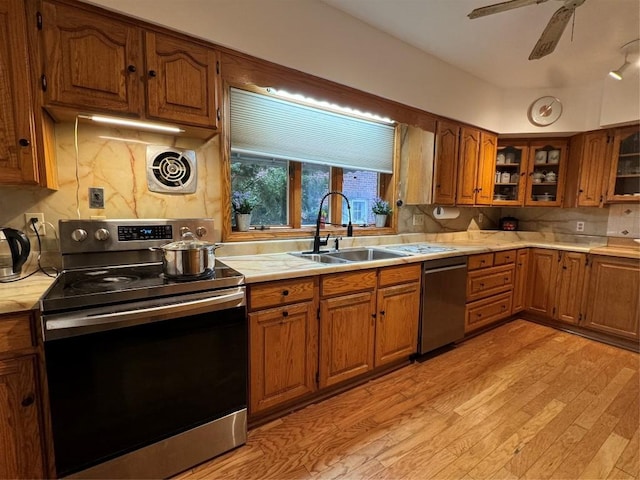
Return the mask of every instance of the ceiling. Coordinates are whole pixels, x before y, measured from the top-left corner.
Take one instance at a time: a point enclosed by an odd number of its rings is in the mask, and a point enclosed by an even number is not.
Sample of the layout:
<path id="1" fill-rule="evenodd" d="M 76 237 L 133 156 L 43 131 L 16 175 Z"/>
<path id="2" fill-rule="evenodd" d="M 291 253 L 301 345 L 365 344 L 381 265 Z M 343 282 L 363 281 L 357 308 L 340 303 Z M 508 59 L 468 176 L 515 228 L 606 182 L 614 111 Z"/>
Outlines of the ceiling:
<path id="1" fill-rule="evenodd" d="M 527 60 L 530 53 L 554 12 L 563 5 L 563 0 L 553 0 L 471 20 L 466 15 L 475 8 L 497 3 L 492 0 L 321 0 L 325 3 L 479 78 L 499 87 L 508 88 L 564 88 L 590 85 L 603 80 L 611 69 L 618 68 L 625 59 L 620 47 L 640 36 L 640 0 L 586 0 L 576 11 L 572 40 L 572 20 L 567 26 L 554 52 L 538 60 Z M 634 54 L 632 59 L 637 65 L 638 55 Z"/>

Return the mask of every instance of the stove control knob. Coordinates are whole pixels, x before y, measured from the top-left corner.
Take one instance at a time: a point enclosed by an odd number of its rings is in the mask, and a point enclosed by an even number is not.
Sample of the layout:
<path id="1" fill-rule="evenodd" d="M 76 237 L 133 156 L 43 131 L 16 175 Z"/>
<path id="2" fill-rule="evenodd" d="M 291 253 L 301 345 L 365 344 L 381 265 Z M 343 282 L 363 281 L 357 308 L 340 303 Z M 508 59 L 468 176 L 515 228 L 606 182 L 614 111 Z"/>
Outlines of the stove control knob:
<path id="1" fill-rule="evenodd" d="M 108 230 L 104 228 L 100 228 L 95 232 L 94 236 L 96 240 L 100 241 L 104 241 L 110 238 L 110 234 Z"/>
<path id="2" fill-rule="evenodd" d="M 87 234 L 86 230 L 82 229 L 76 229 L 71 233 L 71 237 L 74 241 L 78 242 L 82 242 L 87 238 Z"/>
<path id="3" fill-rule="evenodd" d="M 199 226 L 201 227 L 197 227 L 196 231 L 196 235 L 200 238 L 201 238 L 207 235 L 207 230 L 205 227 Z"/>

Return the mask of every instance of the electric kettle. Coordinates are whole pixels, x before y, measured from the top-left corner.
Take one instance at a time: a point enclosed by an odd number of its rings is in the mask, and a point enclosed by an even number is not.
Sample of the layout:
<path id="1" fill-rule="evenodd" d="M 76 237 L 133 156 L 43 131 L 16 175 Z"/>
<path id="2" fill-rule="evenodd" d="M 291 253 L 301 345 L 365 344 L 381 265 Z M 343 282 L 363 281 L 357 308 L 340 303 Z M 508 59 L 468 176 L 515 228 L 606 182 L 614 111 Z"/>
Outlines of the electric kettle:
<path id="1" fill-rule="evenodd" d="M 0 228 L 0 282 L 4 282 L 12 280 L 19 277 L 21 272 L 21 268 L 28 258 L 31 249 L 29 240 L 23 232 L 10 228 Z"/>

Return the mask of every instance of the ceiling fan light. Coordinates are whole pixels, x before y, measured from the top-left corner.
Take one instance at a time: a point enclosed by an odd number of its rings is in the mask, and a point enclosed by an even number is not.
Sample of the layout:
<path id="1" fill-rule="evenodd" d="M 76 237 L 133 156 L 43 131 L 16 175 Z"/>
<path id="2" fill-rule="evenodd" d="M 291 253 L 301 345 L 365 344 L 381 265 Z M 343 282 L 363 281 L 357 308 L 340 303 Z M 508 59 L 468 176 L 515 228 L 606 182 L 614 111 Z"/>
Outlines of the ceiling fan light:
<path id="1" fill-rule="evenodd" d="M 613 70 L 609 72 L 609 75 L 613 78 L 617 80 L 622 80 L 624 71 L 627 69 L 630 64 L 625 57 L 625 61 L 617 70 Z"/>

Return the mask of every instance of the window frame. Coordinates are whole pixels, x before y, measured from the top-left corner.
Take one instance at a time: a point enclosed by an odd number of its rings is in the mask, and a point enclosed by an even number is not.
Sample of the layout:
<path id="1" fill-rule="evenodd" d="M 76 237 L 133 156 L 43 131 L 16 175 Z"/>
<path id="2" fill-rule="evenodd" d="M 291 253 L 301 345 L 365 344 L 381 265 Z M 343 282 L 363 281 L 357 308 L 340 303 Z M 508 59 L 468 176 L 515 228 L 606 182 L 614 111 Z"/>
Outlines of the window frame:
<path id="1" fill-rule="evenodd" d="M 220 143 L 222 167 L 221 177 L 222 207 L 222 241 L 229 242 L 289 238 L 312 237 L 315 231 L 315 226 L 301 226 L 302 190 L 302 163 L 290 161 L 289 182 L 289 213 L 291 224 L 287 226 L 269 227 L 265 230 L 252 229 L 247 232 L 239 232 L 232 229 L 230 213 L 231 183 L 230 88 L 234 87 L 261 93 L 264 87 L 257 87 L 249 79 L 274 88 L 289 89 L 313 97 L 364 110 L 375 111 L 380 104 L 361 100 L 374 96 L 345 87 L 339 86 L 340 92 L 336 95 L 336 85 L 331 82 L 319 79 L 315 88 L 309 88 L 309 78 L 316 78 L 296 71 L 290 76 L 283 78 L 286 68 L 277 66 L 278 74 L 274 76 L 268 69 L 249 69 L 245 62 L 250 64 L 252 60 L 242 59 L 228 54 L 222 56 L 223 65 L 222 98 L 222 137 Z M 396 123 L 394 136 L 393 173 L 389 174 L 379 173 L 378 195 L 391 202 L 396 198 L 397 180 L 399 176 L 400 146 L 400 124 Z M 379 228 L 372 226 L 354 228 L 354 236 L 393 234 L 397 232 L 397 215 L 392 215 L 388 227 Z M 329 197 L 331 216 L 329 223 L 339 223 L 342 215 L 342 197 L 338 196 Z M 342 190 L 342 168 L 332 167 L 330 185 L 331 190 Z M 346 235 L 346 228 L 327 224 L 323 232 L 335 235 Z M 390 116 L 387 109 L 379 114 Z M 359 93 L 353 97 L 353 92 Z M 344 95 L 348 91 L 349 95 Z"/>

